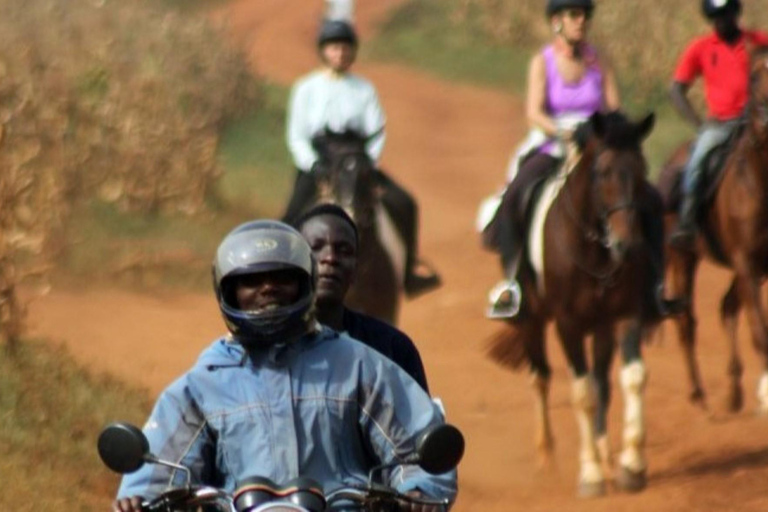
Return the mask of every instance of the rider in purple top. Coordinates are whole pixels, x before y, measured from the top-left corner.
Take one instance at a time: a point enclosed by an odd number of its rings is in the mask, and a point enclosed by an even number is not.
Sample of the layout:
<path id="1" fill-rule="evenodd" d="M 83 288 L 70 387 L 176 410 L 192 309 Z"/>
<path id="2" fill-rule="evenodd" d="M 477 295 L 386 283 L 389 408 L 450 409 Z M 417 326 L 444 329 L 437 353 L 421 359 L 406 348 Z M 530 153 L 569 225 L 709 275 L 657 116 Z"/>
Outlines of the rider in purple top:
<path id="1" fill-rule="evenodd" d="M 560 124 L 565 124 L 584 121 L 594 113 L 603 109 L 604 84 L 603 73 L 598 60 L 595 48 L 590 45 L 585 44 L 582 51 L 582 56 L 585 66 L 582 78 L 574 83 L 565 80 L 558 69 L 555 45 L 551 44 L 544 48 L 542 55 L 545 63 L 546 83 L 546 99 L 545 108 L 553 119 Z M 557 157 L 563 157 L 557 140 L 551 139 L 540 146 L 538 151 Z"/>
<path id="2" fill-rule="evenodd" d="M 505 278 L 492 289 L 489 295 L 489 309 L 487 315 L 491 318 L 509 319 L 517 317 L 523 303 L 522 291 L 517 279 L 518 272 L 525 247 L 525 216 L 533 187 L 555 173 L 565 156 L 565 147 L 577 125 L 597 111 L 613 111 L 621 108 L 617 83 L 611 67 L 586 40 L 586 34 L 594 8 L 593 0 L 548 0 L 546 11 L 555 34 L 554 41 L 533 57 L 529 69 L 526 114 L 532 129 L 528 137 L 518 150 L 508 177 L 508 183 L 496 215 L 498 230 L 498 246 Z M 679 308 L 679 304 L 663 300 L 663 224 L 661 199 L 653 186 L 648 183 L 638 194 L 638 210 L 642 220 L 643 230 L 650 245 L 656 278 L 649 288 L 649 313 L 654 316 L 662 316 Z"/>

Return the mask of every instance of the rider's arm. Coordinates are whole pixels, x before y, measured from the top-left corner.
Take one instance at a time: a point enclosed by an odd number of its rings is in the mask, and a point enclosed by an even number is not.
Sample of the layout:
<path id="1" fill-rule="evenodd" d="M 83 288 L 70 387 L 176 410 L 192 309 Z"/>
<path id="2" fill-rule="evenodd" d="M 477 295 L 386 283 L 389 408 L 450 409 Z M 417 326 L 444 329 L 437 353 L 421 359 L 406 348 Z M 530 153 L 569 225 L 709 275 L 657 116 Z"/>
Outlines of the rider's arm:
<path id="1" fill-rule="evenodd" d="M 558 128 L 554 120 L 547 112 L 546 107 L 546 67 L 544 58 L 542 53 L 537 53 L 531 60 L 528 72 L 527 84 L 526 115 L 531 127 L 540 129 L 550 136 L 557 136 Z"/>
<path id="2" fill-rule="evenodd" d="M 689 100 L 687 95 L 691 85 L 702 73 L 702 60 L 703 56 L 702 43 L 698 40 L 692 43 L 683 51 L 675 69 L 673 77 L 673 82 L 670 91 L 670 97 L 673 105 L 683 118 L 698 128 L 702 122 L 701 118 Z"/>
<path id="3" fill-rule="evenodd" d="M 418 435 L 430 426 L 443 423 L 444 419 L 440 410 L 418 383 L 393 362 L 370 348 L 361 361 L 363 369 L 360 384 L 360 426 L 378 460 L 382 463 L 401 461 L 414 452 Z M 413 465 L 397 466 L 390 474 L 389 485 L 401 492 L 418 491 L 431 498 L 454 500 L 457 492 L 457 476 L 455 470 L 441 475 L 431 475 Z"/>
<path id="4" fill-rule="evenodd" d="M 366 147 L 369 156 L 374 163 L 378 163 L 384 147 L 386 135 L 385 133 L 386 117 L 375 89 L 371 87 L 370 94 L 365 106 L 363 123 L 364 122 L 366 136 L 369 137 Z"/>
<path id="5" fill-rule="evenodd" d="M 698 114 L 688 98 L 687 94 L 690 86 L 685 83 L 674 81 L 670 90 L 670 97 L 673 105 L 683 118 L 698 129 L 702 123 L 701 117 Z"/>
<path id="6" fill-rule="evenodd" d="M 215 447 L 205 427 L 205 420 L 191 396 L 186 380 L 183 376 L 162 393 L 143 429 L 144 433 L 148 437 L 150 451 L 162 459 L 189 467 L 192 473 L 191 479 L 192 483 L 210 483 L 215 473 Z M 124 476 L 118 491 L 118 498 L 141 496 L 152 500 L 171 486 L 183 486 L 186 482 L 186 474 L 168 467 L 154 464 L 147 464 L 135 472 Z"/>
<path id="7" fill-rule="evenodd" d="M 287 116 L 286 138 L 295 166 L 302 171 L 310 171 L 318 157 L 311 143 L 312 136 L 308 126 L 308 117 L 311 107 L 309 99 L 309 93 L 307 82 L 303 81 L 295 85 L 291 92 Z"/>

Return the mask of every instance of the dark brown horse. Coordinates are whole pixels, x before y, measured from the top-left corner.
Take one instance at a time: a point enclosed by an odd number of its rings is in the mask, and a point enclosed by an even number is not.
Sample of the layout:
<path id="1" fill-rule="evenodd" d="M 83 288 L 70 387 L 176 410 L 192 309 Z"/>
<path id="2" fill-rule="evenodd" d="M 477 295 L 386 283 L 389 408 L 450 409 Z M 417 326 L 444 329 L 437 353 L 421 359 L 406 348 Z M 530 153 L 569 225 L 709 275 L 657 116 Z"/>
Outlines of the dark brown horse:
<path id="1" fill-rule="evenodd" d="M 743 368 L 736 336 L 738 313 L 745 307 L 754 346 L 762 358 L 764 371 L 758 385 L 759 408 L 768 414 L 768 325 L 759 287 L 768 274 L 768 50 L 762 49 L 753 54 L 751 70 L 751 91 L 746 113 L 746 124 L 726 160 L 716 188 L 699 216 L 701 236 L 695 252 L 680 252 L 671 247 L 667 265 L 673 294 L 692 298 L 695 271 L 701 258 L 707 257 L 732 270 L 734 275 L 730 286 L 721 303 L 721 318 L 729 339 L 731 353 L 727 371 L 730 379 L 727 408 L 737 412 L 743 405 L 743 393 L 741 382 Z M 693 302 L 691 299 L 685 312 L 676 319 L 691 384 L 691 399 L 705 406 L 703 387 L 695 354 L 696 322 L 693 311 Z M 661 183 L 671 184 L 677 179 L 688 156 L 687 143 L 672 156 L 662 170 Z M 675 210 L 668 213 L 669 224 L 676 222 Z M 668 204 L 674 206 L 675 200 L 667 200 Z"/>
<path id="2" fill-rule="evenodd" d="M 554 320 L 572 375 L 572 397 L 581 438 L 579 492 L 583 495 L 598 495 L 605 492 L 605 481 L 612 473 L 606 419 L 610 398 L 610 370 L 618 335 L 623 365 L 619 376 L 624 398 L 623 446 L 619 461 L 618 482 L 625 490 L 634 491 L 645 487 L 643 392 L 647 374 L 641 356 L 641 336 L 643 324 L 643 288 L 650 273 L 649 256 L 642 234 L 637 210 L 645 182 L 646 163 L 641 151 L 641 143 L 651 130 L 654 122 L 653 113 L 637 124 L 618 113 L 596 114 L 589 120 L 593 132 L 574 166 L 568 163 L 544 192 L 533 218 L 527 267 L 521 273 L 521 282 L 527 302 L 521 315 L 496 338 L 491 354 L 496 361 L 516 369 L 527 362 L 533 374 L 538 422 L 535 442 L 542 459 L 548 460 L 553 447 L 547 404 L 551 370 L 545 353 L 545 325 Z M 593 367 L 590 373 L 584 338 L 593 335 L 592 353 Z M 548 210 L 541 204 L 551 197 L 551 205 Z M 544 244 L 536 241 L 538 229 Z"/>
<path id="3" fill-rule="evenodd" d="M 359 236 L 358 263 L 355 279 L 348 293 L 346 303 L 350 307 L 395 325 L 399 308 L 402 278 L 398 277 L 397 266 L 384 243 L 398 243 L 394 229 L 383 209 L 376 177 L 377 172 L 366 151 L 366 140 L 352 132 L 338 133 L 327 131 L 312 142 L 320 155 L 320 169 L 317 173 L 318 201 L 334 203 L 345 209 L 356 222 Z"/>

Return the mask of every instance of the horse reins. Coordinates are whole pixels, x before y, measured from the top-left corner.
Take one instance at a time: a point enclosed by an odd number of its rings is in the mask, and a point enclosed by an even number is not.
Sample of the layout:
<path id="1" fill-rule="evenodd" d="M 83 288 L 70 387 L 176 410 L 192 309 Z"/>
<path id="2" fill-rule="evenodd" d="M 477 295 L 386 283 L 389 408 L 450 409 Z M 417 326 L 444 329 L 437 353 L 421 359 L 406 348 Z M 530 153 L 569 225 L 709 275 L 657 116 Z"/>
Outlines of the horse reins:
<path id="1" fill-rule="evenodd" d="M 636 208 L 634 201 L 624 201 L 603 210 L 598 214 L 604 233 L 585 222 L 581 218 L 576 212 L 573 203 L 572 192 L 566 181 L 565 187 L 564 203 L 566 214 L 579 229 L 579 231 L 587 242 L 598 244 L 606 250 L 610 248 L 610 243 L 605 235 L 605 224 L 609 216 L 618 211 L 627 210 Z M 607 270 L 595 270 L 569 253 L 568 255 L 572 262 L 582 271 L 598 281 L 606 287 L 612 286 L 615 282 L 613 278 L 623 265 L 611 259 Z M 596 173 L 596 164 L 593 164 L 590 170 L 590 180 Z"/>

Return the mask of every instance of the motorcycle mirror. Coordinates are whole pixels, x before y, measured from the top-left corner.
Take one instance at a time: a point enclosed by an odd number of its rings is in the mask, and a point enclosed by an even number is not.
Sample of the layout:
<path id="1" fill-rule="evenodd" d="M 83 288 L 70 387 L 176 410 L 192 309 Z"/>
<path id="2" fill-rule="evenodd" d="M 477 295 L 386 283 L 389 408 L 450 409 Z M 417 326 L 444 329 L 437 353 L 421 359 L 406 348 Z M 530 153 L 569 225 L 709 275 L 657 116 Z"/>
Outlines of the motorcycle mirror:
<path id="1" fill-rule="evenodd" d="M 142 430 L 131 424 L 119 422 L 108 425 L 99 436 L 97 446 L 100 457 L 106 466 L 117 473 L 124 474 L 135 472 L 150 458 L 149 443 Z"/>
<path id="2" fill-rule="evenodd" d="M 465 444 L 463 435 L 457 427 L 449 424 L 443 424 L 430 427 L 419 436 L 416 445 L 417 463 L 422 469 L 431 474 L 440 474 L 445 473 L 455 468 L 463 457 Z"/>

